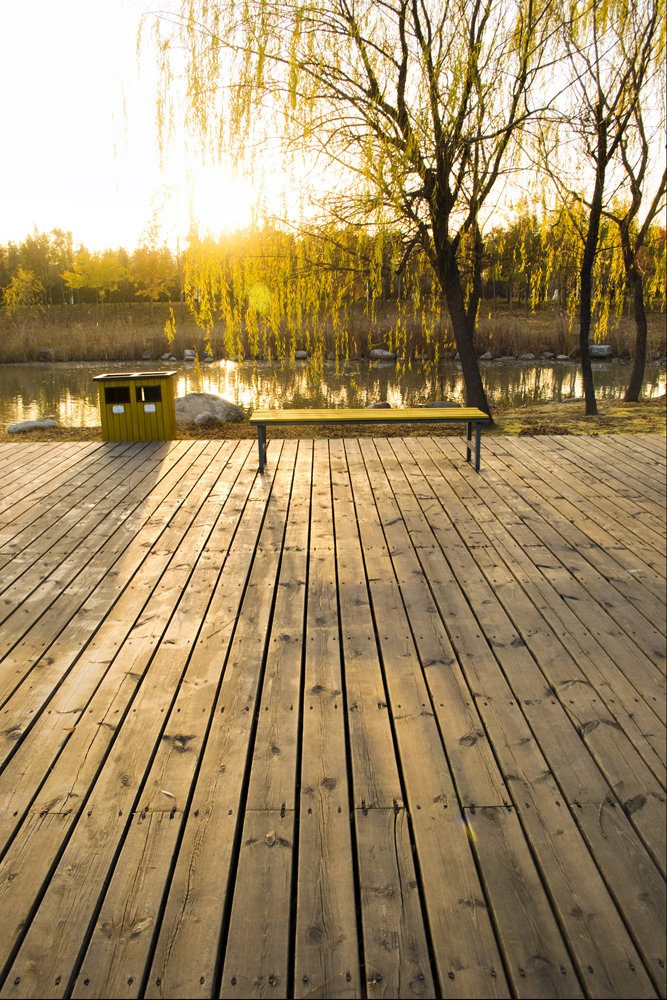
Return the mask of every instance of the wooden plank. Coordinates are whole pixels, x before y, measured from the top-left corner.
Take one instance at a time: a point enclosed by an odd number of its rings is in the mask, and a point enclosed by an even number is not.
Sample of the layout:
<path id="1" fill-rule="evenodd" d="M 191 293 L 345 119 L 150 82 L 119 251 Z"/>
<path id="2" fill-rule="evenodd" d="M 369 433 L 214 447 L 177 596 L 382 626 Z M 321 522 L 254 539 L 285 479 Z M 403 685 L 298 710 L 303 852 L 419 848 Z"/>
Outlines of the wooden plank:
<path id="1" fill-rule="evenodd" d="M 375 620 L 405 792 L 422 872 L 439 874 L 435 879 L 426 877 L 423 890 L 431 935 L 431 942 L 440 981 L 453 996 L 506 996 L 509 992 L 465 829 L 460 821 L 459 804 L 424 682 L 398 587 L 391 566 L 366 471 L 357 442 L 345 442 Z"/>
<path id="2" fill-rule="evenodd" d="M 598 809 L 617 807 L 615 815 L 627 831 L 615 840 L 613 855 L 608 851 L 609 839 L 599 822 L 593 822 L 591 813 L 595 814 L 595 806 L 591 806 L 588 815 L 591 821 L 585 825 L 584 833 L 596 857 L 606 856 L 602 871 L 615 870 L 610 883 L 622 909 L 627 913 L 634 913 L 632 925 L 638 935 L 635 939 L 646 954 L 651 956 L 650 972 L 658 984 L 664 977 L 664 949 L 661 944 L 662 911 L 664 906 L 664 884 L 654 861 L 650 860 L 642 844 L 629 831 L 627 818 L 609 796 L 598 801 Z M 451 507 L 451 498 L 446 495 L 445 474 L 449 485 L 452 478 L 450 468 L 443 462 L 441 466 L 443 478 L 438 484 L 438 490 L 445 490 L 443 501 Z M 540 649 L 535 640 L 535 628 L 526 622 L 526 638 L 532 649 Z M 504 525 L 511 517 L 511 508 L 498 510 L 495 499 L 492 506 Z M 520 550 L 515 545 L 507 564 L 514 567 L 519 560 Z M 574 798 L 575 817 L 579 823 L 584 801 Z M 615 748 L 609 752 L 608 768 L 617 766 Z M 413 450 L 434 451 L 427 442 L 420 442 Z M 521 614 L 514 595 L 508 597 L 507 604 Z M 640 920 L 636 913 L 638 896 L 643 900 Z M 612 774 L 610 780 L 612 786 L 620 785 L 616 775 Z M 638 807 L 643 808 L 643 797 L 640 793 L 637 800 Z M 502 596 L 504 588 L 494 586 L 494 591 Z M 480 523 L 479 513 L 475 511 L 475 522 Z M 480 549 L 475 549 L 476 558 L 480 560 Z M 462 519 L 457 510 L 457 526 Z M 571 684 L 564 684 L 563 688 L 571 690 Z M 583 737 L 586 741 L 590 734 L 584 731 Z M 637 884 L 637 878 L 643 883 L 640 890 Z M 560 664 L 560 656 L 551 661 Z M 412 483 L 416 475 L 412 472 L 410 478 Z"/>
<path id="3" fill-rule="evenodd" d="M 292 970 L 290 958 L 291 930 L 290 926 L 295 823 L 294 810 L 273 810 L 267 808 L 257 812 L 251 809 L 245 811 L 233 908 L 219 996 L 243 998 L 290 995 Z"/>
<path id="4" fill-rule="evenodd" d="M 435 660 L 436 670 L 428 669 L 429 683 L 436 671 L 443 676 L 437 688 L 442 702 L 434 705 L 443 733 L 447 733 L 447 749 L 473 850 L 479 862 L 496 925 L 504 930 L 505 962 L 515 995 L 532 996 L 544 991 L 553 996 L 570 996 L 579 994 L 577 978 L 563 943 L 548 900 L 516 819 L 497 819 L 487 839 L 495 843 L 495 834 L 501 827 L 504 833 L 502 844 L 508 855 L 500 866 L 493 851 L 487 854 L 488 841 L 471 836 L 470 814 L 474 815 L 479 805 L 488 806 L 486 814 L 498 817 L 513 815 L 505 782 L 490 754 L 482 722 L 475 709 L 474 700 L 455 661 L 442 664 Z M 377 491 L 378 512 L 385 526 L 385 532 L 417 646 L 426 653 L 430 648 L 424 641 L 429 617 L 440 621 L 411 541 L 422 543 L 424 537 L 408 533 L 401 514 L 406 508 L 416 513 L 416 506 L 407 482 L 403 477 L 388 442 L 379 441 L 376 446 L 383 465 L 375 459 L 372 448 L 362 445 L 370 480 L 376 492 L 384 475 L 392 482 L 395 502 Z M 517 903 L 517 894 L 522 896 L 522 887 L 530 886 L 528 908 Z M 455 690 L 454 677 L 461 686 L 460 692 Z M 513 880 L 507 878 L 507 870 L 513 871 Z"/>
<path id="5" fill-rule="evenodd" d="M 343 688 L 340 647 L 331 490 L 327 441 L 317 441 L 314 445 L 313 479 L 308 573 L 298 850 L 299 862 L 295 924 L 294 997 L 361 997 L 359 934 L 356 916 L 353 849 L 351 837 Z"/>
<path id="6" fill-rule="evenodd" d="M 52 443 L 26 442 L 14 442 L 11 446 L 4 445 L 0 452 L 0 497 L 6 501 L 14 492 L 27 493 L 37 492 L 48 479 L 50 474 L 53 482 L 53 470 L 58 470 L 63 476 L 67 476 L 67 468 L 72 464 L 77 464 L 83 456 L 91 454 L 102 447 L 102 442 L 62 442 L 55 450 Z"/>
<path id="7" fill-rule="evenodd" d="M 86 496 L 113 471 L 136 461 L 145 449 L 127 443 L 113 451 L 96 451 L 75 456 L 78 460 L 64 463 L 65 469 L 54 474 L 49 468 L 39 479 L 44 479 L 44 488 L 32 491 L 28 482 L 24 494 L 9 507 L 5 509 L 0 522 L 0 554 L 3 564 L 8 563 L 8 557 L 20 552 L 58 521 L 57 512 L 66 513 L 74 498 Z"/>
<path id="8" fill-rule="evenodd" d="M 429 951 L 413 856 L 413 843 L 397 765 L 384 681 L 375 638 L 375 629 L 343 442 L 330 442 L 330 455 L 342 650 L 349 739 L 349 755 L 353 777 L 354 821 L 359 879 L 363 961 L 367 996 L 436 996 L 436 989 L 431 972 Z"/>
<path id="9" fill-rule="evenodd" d="M 623 629 L 643 649 L 664 669 L 665 665 L 664 635 L 654 622 L 662 624 L 664 604 L 649 593 L 628 574 L 621 574 L 600 544 L 592 544 L 571 520 L 563 515 L 549 499 L 550 487 L 534 476 L 530 486 L 525 485 L 531 471 L 524 468 L 522 497 L 539 516 L 544 525 L 543 535 L 551 550 L 568 570 Z M 576 518 L 580 519 L 581 515 L 573 504 Z M 516 471 L 514 463 L 511 468 Z"/>
<path id="10" fill-rule="evenodd" d="M 581 477 L 563 471 L 561 462 L 554 464 L 558 472 L 554 473 L 554 465 L 547 454 L 542 462 L 535 462 L 532 455 L 529 467 L 523 452 L 518 452 L 517 457 L 522 463 L 522 469 L 513 466 L 513 470 L 529 480 L 536 490 L 560 515 L 556 522 L 559 528 L 574 545 L 587 556 L 613 586 L 626 596 L 655 625 L 661 625 L 662 613 L 657 611 L 657 602 L 664 607 L 665 599 L 664 539 L 658 548 L 648 545 L 646 537 L 642 538 L 632 532 L 631 526 L 637 523 L 635 518 L 619 517 L 618 506 L 612 498 L 605 506 L 594 488 L 591 492 L 597 499 L 589 501 L 583 497 L 580 483 Z M 646 554 L 646 561 L 637 558 L 638 550 Z M 660 574 L 660 579 L 654 576 L 655 570 Z"/>
<path id="11" fill-rule="evenodd" d="M 5 580 L 2 598 L 4 619 L 47 579 L 50 573 L 61 565 L 85 537 L 90 547 L 102 530 L 105 523 L 112 523 L 135 500 L 143 500 L 150 488 L 150 478 L 154 470 L 160 468 L 163 458 L 147 448 L 139 450 L 127 460 L 111 467 L 107 464 L 93 480 L 93 490 L 86 485 L 64 512 L 56 505 L 25 532 L 20 532 L 6 548 L 5 555 L 13 558 L 12 566 L 3 573 Z M 186 450 L 172 451 L 172 460 Z"/>
<path id="12" fill-rule="evenodd" d="M 112 518 L 115 529 L 102 546 L 95 561 L 85 561 L 86 571 L 76 576 L 68 586 L 58 592 L 56 580 L 51 581 L 52 601 L 40 616 L 37 607 L 27 604 L 15 623 L 14 634 L 4 636 L 8 629 L 6 624 L 2 636 L 11 652 L 3 652 L 3 674 L 0 680 L 0 697 L 4 701 L 16 688 L 23 677 L 40 664 L 49 666 L 49 652 L 51 645 L 67 632 L 68 642 L 84 643 L 94 629 L 99 618 L 78 613 L 84 606 L 88 612 L 101 603 L 105 612 L 118 596 L 114 585 L 118 562 L 131 546 L 136 534 L 146 523 L 162 500 L 181 479 L 187 468 L 165 463 L 162 478 L 153 485 L 148 502 L 141 502 L 141 491 L 135 510 L 129 510 L 127 520 Z M 137 553 L 140 562 L 145 553 L 140 544 Z M 25 626 L 29 626 L 21 638 L 20 629 Z M 43 593 L 44 603 L 49 593 Z"/>
<path id="13" fill-rule="evenodd" d="M 376 808 L 393 810 L 404 805 L 402 788 L 387 701 L 386 686 L 376 640 L 376 628 L 372 610 L 363 552 L 343 441 L 330 442 L 333 507 L 342 650 L 348 711 L 349 749 L 353 778 L 353 795 L 356 809 L 366 810 Z"/>
<path id="14" fill-rule="evenodd" d="M 660 784 L 646 774 L 643 762 L 639 762 L 634 743 L 643 737 L 630 718 L 624 719 L 630 728 L 631 738 L 625 736 L 614 714 L 605 706 L 603 695 L 590 686 L 589 680 L 568 652 L 567 646 L 548 626 L 529 598 L 517 584 L 510 569 L 485 547 L 475 549 L 476 560 L 525 644 L 530 644 L 531 651 L 553 691 L 568 691 L 562 702 L 574 725 L 591 750 L 613 787 L 627 787 L 637 781 L 644 785 L 643 792 L 649 793 L 649 788 L 661 795 L 664 784 L 664 772 L 660 776 Z M 475 509 L 475 524 L 485 523 L 481 515 Z M 617 772 L 622 760 L 625 765 L 624 777 Z M 607 751 L 602 751 L 600 744 L 612 743 Z"/>
<path id="15" fill-rule="evenodd" d="M 11 639 L 22 633 L 21 619 L 34 620 L 42 609 L 47 607 L 69 581 L 75 578 L 124 519 L 150 496 L 151 478 L 157 469 L 162 476 L 169 472 L 170 464 L 149 450 L 139 453 L 133 467 L 126 475 L 124 469 L 118 471 L 118 479 L 114 480 L 107 469 L 107 487 L 99 486 L 98 504 L 85 511 L 75 510 L 62 515 L 62 529 L 56 528 L 51 551 L 46 555 L 39 546 L 33 556 L 29 548 L 21 548 L 7 574 L 8 585 L 2 596 L 3 642 L 0 646 L 2 654 L 11 646 Z M 177 462 L 179 455 L 176 451 L 173 455 Z"/>
<path id="16" fill-rule="evenodd" d="M 589 440 L 585 437 L 574 436 L 563 439 L 562 446 L 567 456 L 571 456 L 586 468 L 590 468 L 598 482 L 600 491 L 616 496 L 619 506 L 628 510 L 635 509 L 639 519 L 647 525 L 658 531 L 663 509 L 663 498 L 658 483 L 645 483 L 646 471 L 644 467 L 642 476 L 639 469 L 628 470 L 627 466 L 618 452 L 617 442 L 614 437 L 605 435 L 603 439 Z M 550 441 L 542 447 L 554 448 L 554 442 Z"/>
<path id="17" fill-rule="evenodd" d="M 548 563 L 542 564 L 541 569 L 574 613 L 599 641 L 616 662 L 638 686 L 658 694 L 663 705 L 666 693 L 662 665 L 664 654 L 664 640 L 659 636 L 656 643 L 646 643 L 637 627 L 638 619 L 631 608 L 587 568 L 582 558 L 561 540 L 560 536 L 544 518 L 549 516 L 547 512 L 542 516 L 540 503 L 533 500 L 532 487 L 513 479 L 508 468 L 491 455 L 488 459 L 488 468 L 497 473 L 501 481 L 509 485 L 512 491 L 511 503 L 528 523 L 534 522 L 540 526 L 540 536 L 545 545 Z"/>
<path id="18" fill-rule="evenodd" d="M 172 859 L 184 827 L 191 791 L 215 716 L 216 696 L 225 686 L 228 674 L 235 675 L 235 698 L 245 705 L 242 710 L 250 720 L 254 715 L 252 699 L 261 672 L 265 639 L 274 592 L 275 573 L 279 562 L 291 469 L 289 461 L 285 473 L 280 473 L 266 507 L 266 518 L 254 519 L 252 508 L 257 504 L 251 492 L 245 512 L 246 524 L 241 524 L 221 574 L 186 667 L 140 795 L 142 815 L 168 812 L 175 818 L 171 825 L 132 826 L 125 839 L 76 982 L 88 979 L 98 993 L 119 996 L 136 996 L 150 960 L 155 930 L 143 936 L 133 933 L 126 909 L 127 893 L 132 891 L 134 875 L 132 857 L 145 853 L 163 860 L 148 873 L 137 902 L 152 929 L 157 927 L 161 901 L 169 886 Z M 218 616 L 223 591 L 234 592 L 243 591 L 242 616 L 236 628 L 234 609 L 225 607 L 226 616 L 222 624 Z M 216 653 L 203 637 L 213 624 L 222 653 Z M 255 537 L 254 560 L 247 559 L 247 547 Z M 238 569 L 247 575 L 247 587 L 239 577 Z M 105 929 L 110 925 L 117 933 L 111 938 Z M 234 555 L 240 556 L 239 566 L 234 566 Z M 242 754 L 237 755 L 237 765 L 243 764 Z M 221 584 L 229 573 L 229 585 Z"/>
<path id="19" fill-rule="evenodd" d="M 0 454 L 0 499 L 2 503 L 2 512 L 0 516 L 0 524 L 4 524 L 6 518 L 11 518 L 10 508 L 21 499 L 35 493 L 43 483 L 53 483 L 55 476 L 66 477 L 68 468 L 80 462 L 83 455 L 92 453 L 96 446 L 91 443 L 84 444 L 72 442 L 64 444 L 57 450 L 50 446 L 40 446 L 36 443 L 29 447 L 27 443 L 18 447 L 4 448 Z"/>
<path id="20" fill-rule="evenodd" d="M 312 449 L 302 441 L 298 449 L 264 673 L 234 889 L 226 943 L 220 991 L 222 997 L 261 997 L 270 994 L 289 995 L 293 974 L 291 956 L 294 859 L 296 855 L 295 833 L 301 712 L 301 695 L 312 466 Z M 258 942 L 256 947 L 248 948 L 249 940 Z"/>
<path id="21" fill-rule="evenodd" d="M 607 465 L 607 473 L 623 483 L 627 483 L 641 490 L 643 501 L 649 510 L 655 503 L 659 509 L 663 499 L 664 475 L 664 464 L 654 461 L 646 462 L 640 448 L 635 447 L 635 438 L 631 435 L 611 435 L 605 450 L 610 460 Z M 586 457 L 598 451 L 594 443 L 585 436 L 577 437 L 569 446 Z"/>
<path id="22" fill-rule="evenodd" d="M 545 565 L 544 547 L 533 532 L 527 535 L 525 523 L 519 521 L 521 545 L 514 536 L 514 508 L 503 500 L 501 494 L 487 485 L 480 484 L 478 496 L 464 503 L 470 515 L 483 529 L 496 555 L 485 549 L 487 578 L 513 618 L 518 631 L 531 649 L 535 648 L 534 635 L 542 636 L 547 661 L 557 659 L 561 669 L 571 668 L 560 684 L 553 685 L 568 705 L 569 692 L 579 684 L 589 687 L 593 696 L 605 704 L 617 724 L 621 726 L 664 788 L 666 755 L 664 726 L 659 723 L 658 717 L 639 694 L 637 688 L 630 683 L 540 572 L 539 565 Z M 524 613 L 515 615 L 515 592 L 507 575 L 508 570 L 519 583 L 528 600 L 517 597 Z M 426 444 L 425 448 L 437 463 L 437 452 Z"/>
<path id="23" fill-rule="evenodd" d="M 89 740 L 98 742 L 104 733 L 110 737 L 117 725 L 113 717 L 123 713 L 146 667 L 147 660 L 154 651 L 189 578 L 193 566 L 211 539 L 224 552 L 223 538 L 216 521 L 223 510 L 226 523 L 233 525 L 235 500 L 250 488 L 241 480 L 235 494 L 232 490 L 240 467 L 235 463 L 226 463 L 223 457 L 233 449 L 214 449 L 220 461 L 212 463 L 197 482 L 202 491 L 193 504 L 170 510 L 166 527 L 158 515 L 153 546 L 132 577 L 116 580 L 125 590 L 83 651 L 66 641 L 53 652 L 52 663 L 40 670 L 40 684 L 24 685 L 2 712 L 5 728 L 0 737 L 0 750 L 4 763 L 0 781 L 0 845 L 15 830 L 46 773 L 52 769 L 61 750 L 69 741 L 79 744 L 72 757 L 91 761 L 95 753 Z M 143 528 L 138 544 L 143 553 L 148 531 Z M 98 733 L 101 718 L 109 720 Z M 49 709 L 38 712 L 41 701 Z"/>
<path id="24" fill-rule="evenodd" d="M 229 604 L 238 586 L 233 574 L 221 576 L 219 606 L 212 608 L 199 643 L 201 656 L 205 662 L 220 643 L 220 632 L 229 629 L 231 645 L 211 716 L 211 722 L 196 778 L 179 851 L 171 880 L 145 995 L 158 996 L 209 996 L 218 989 L 235 872 L 241 850 L 243 812 L 262 680 L 268 647 L 268 634 L 294 466 L 295 442 L 290 442 L 280 457 L 272 490 L 270 477 L 258 478 L 255 489 L 255 522 L 262 520 L 260 505 L 270 503 L 256 550 L 244 546 L 248 563 L 255 552 L 243 613 L 232 635 L 238 613 Z M 211 883 L 210 872 L 216 872 L 215 882 Z M 249 512 L 248 529 L 254 520 Z"/>
<path id="25" fill-rule="evenodd" d="M 588 801 L 588 785 L 593 793 L 600 783 L 599 773 L 589 765 L 580 776 L 581 755 L 568 764 L 568 726 L 559 727 L 549 711 L 553 706 L 542 697 L 521 699 L 521 711 L 512 689 L 506 688 L 503 672 L 489 668 L 493 660 L 480 654 L 472 661 L 458 636 L 473 645 L 481 640 L 478 621 L 466 625 L 465 619 L 470 613 L 468 604 L 483 610 L 484 631 L 503 667 L 511 673 L 517 669 L 514 662 L 522 648 L 507 642 L 497 630 L 503 625 L 489 588 L 482 585 L 474 562 L 451 541 L 459 530 L 467 534 L 467 525 L 456 526 L 445 516 L 439 502 L 424 512 L 436 536 L 441 533 L 441 552 L 446 552 L 454 571 L 465 587 L 467 601 L 456 600 L 458 590 L 451 586 L 450 574 L 442 565 L 442 555 L 436 559 L 429 547 L 419 548 L 425 572 L 431 581 L 443 620 L 447 621 L 457 653 L 477 694 L 478 705 L 525 828 L 549 815 L 550 810 L 559 809 L 558 795 L 544 780 L 534 783 L 536 773 L 549 774 L 551 767 Z M 554 827 L 549 832 L 541 827 L 530 835 L 533 851 L 550 891 L 557 914 L 585 984 L 588 978 L 586 968 L 603 969 L 611 990 L 621 989 L 625 979 L 624 964 L 606 963 L 607 935 L 612 935 L 624 953 L 633 953 L 639 979 L 635 987 L 649 993 L 653 988 L 620 919 L 609 903 L 606 889 L 597 876 L 597 870 L 578 832 L 561 808 L 560 835 L 553 843 Z M 577 904 L 584 913 L 592 906 L 601 916 L 600 925 L 583 939 L 578 921 L 572 921 L 573 885 L 562 880 L 562 863 L 582 872 L 587 871 L 586 891 Z M 541 739 L 543 730 L 561 755 L 539 764 L 540 754 L 533 735 L 533 729 Z M 522 773 L 530 775 L 526 780 L 531 796 L 540 799 L 533 806 L 517 796 L 514 783 Z M 419 481 L 419 471 L 407 465 L 406 470 L 410 483 L 422 491 L 426 484 Z M 412 535 L 414 522 L 403 509 L 403 515 Z M 532 727 L 522 735 L 524 712 Z M 447 482 L 437 479 L 437 494 L 441 494 Z M 609 921 L 604 933 L 600 933 L 604 921 Z M 523 675 L 530 681 L 532 674 L 530 670 Z M 556 855 L 560 858 L 556 869 L 553 864 Z M 456 562 L 452 562 L 452 547 L 456 555 Z M 420 447 L 415 439 L 410 447 Z"/>
<path id="26" fill-rule="evenodd" d="M 572 463 L 559 459 L 556 465 L 557 472 L 555 476 L 549 450 L 545 449 L 542 461 L 537 466 L 539 482 L 549 481 L 551 503 L 555 499 L 564 514 L 575 514 L 578 527 L 603 546 L 619 563 L 624 571 L 630 574 L 664 601 L 665 587 L 665 538 L 657 532 L 652 536 L 642 522 L 622 508 L 618 502 L 618 495 L 602 495 L 596 476 Z M 566 501 L 557 491 L 559 482 L 565 482 L 570 500 Z M 531 468 L 535 468 L 534 456 L 531 456 Z M 585 521 L 581 516 L 581 512 L 586 515 Z"/>
<path id="27" fill-rule="evenodd" d="M 73 771 L 82 788 L 72 787 L 72 769 L 54 770 L 32 807 L 32 814 L 51 811 L 71 812 L 74 803 L 81 816 L 45 888 L 41 906 L 27 929 L 19 918 L 21 905 L 13 907 L 17 922 L 2 947 L 8 948 L 22 939 L 15 961 L 17 971 L 7 981 L 21 976 L 21 968 L 37 966 L 45 996 L 63 994 L 63 972 L 52 973 L 53 968 L 68 968 L 66 980 L 76 974 L 82 941 L 86 939 L 91 919 L 98 906 L 99 889 L 108 880 L 121 844 L 126 840 L 133 813 L 153 804 L 157 812 L 169 811 L 180 804 L 164 784 L 146 785 L 145 771 L 158 747 L 187 768 L 191 756 L 179 750 L 180 740 L 161 738 L 195 639 L 201 660 L 206 629 L 202 629 L 202 614 L 222 612 L 226 630 L 231 633 L 244 587 L 235 575 L 230 578 L 227 599 L 214 589 L 218 576 L 222 582 L 227 577 L 204 563 L 196 580 L 181 590 L 181 600 L 130 704 L 101 767 L 94 754 L 84 755 L 84 766 Z M 244 507 L 244 515 L 225 560 L 224 550 L 217 559 L 233 569 L 233 552 L 240 552 L 244 572 L 248 572 L 247 546 L 258 532 L 261 521 L 257 519 L 252 499 Z M 28 880 L 43 879 L 53 861 L 45 850 L 27 875 Z M 66 935 L 51 936 L 58 913 L 69 929 Z M 5 859 L 5 864 L 23 839 L 17 836 Z M 157 804 L 145 801 L 141 793 L 148 787 Z M 253 477 L 255 496 L 267 488 Z M 79 869 L 87 874 L 81 882 L 75 877 Z M 60 991 L 53 984 L 60 974 Z M 97 846 L 93 853 L 88 849 L 93 840 Z M 213 631 L 220 632 L 219 617 Z M 205 595 L 214 592 L 210 603 Z M 100 735 L 108 744 L 108 736 Z"/>
<path id="28" fill-rule="evenodd" d="M 396 806 L 392 809 L 372 807 L 355 810 L 355 833 L 360 876 L 360 886 L 366 997 L 434 997 L 438 995 L 432 976 L 413 857 L 413 843 L 407 809 Z"/>

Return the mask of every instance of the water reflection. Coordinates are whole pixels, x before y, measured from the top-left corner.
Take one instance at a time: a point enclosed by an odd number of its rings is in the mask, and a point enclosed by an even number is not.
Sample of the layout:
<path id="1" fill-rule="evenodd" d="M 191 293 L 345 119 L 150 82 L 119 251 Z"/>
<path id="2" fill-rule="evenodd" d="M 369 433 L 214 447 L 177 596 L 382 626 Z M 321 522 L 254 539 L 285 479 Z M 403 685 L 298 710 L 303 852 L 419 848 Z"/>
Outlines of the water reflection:
<path id="1" fill-rule="evenodd" d="M 460 366 L 450 361 L 437 366 L 414 362 L 406 367 L 383 363 L 352 362 L 344 364 L 326 363 L 319 373 L 304 363 L 284 364 L 222 361 L 203 366 L 200 373 L 193 365 L 175 364 L 168 366 L 177 370 L 175 389 L 177 397 L 196 391 L 215 393 L 249 410 L 259 407 L 364 407 L 375 402 L 389 402 L 394 408 L 441 400 L 464 402 L 464 389 Z M 53 416 L 63 426 L 95 426 L 100 423 L 96 388 L 91 377 L 106 371 L 154 370 L 162 366 L 155 363 L 129 365 L 61 364 L 0 365 L 0 424 Z M 490 362 L 481 364 L 483 382 L 492 407 L 517 406 L 581 397 L 583 391 L 580 368 L 572 363 L 532 363 Z M 630 363 L 606 362 L 593 365 L 598 399 L 621 398 L 629 381 Z M 647 365 L 643 396 L 650 399 L 666 393 L 665 365 Z"/>

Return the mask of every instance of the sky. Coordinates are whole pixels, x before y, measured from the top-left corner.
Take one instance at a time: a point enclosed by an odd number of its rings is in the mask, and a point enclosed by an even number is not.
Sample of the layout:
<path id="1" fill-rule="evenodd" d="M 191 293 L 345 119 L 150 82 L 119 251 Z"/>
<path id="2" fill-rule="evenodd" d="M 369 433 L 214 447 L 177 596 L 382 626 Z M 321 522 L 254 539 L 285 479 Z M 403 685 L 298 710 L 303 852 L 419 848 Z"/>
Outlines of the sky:
<path id="1" fill-rule="evenodd" d="M 42 233 L 57 228 L 72 232 L 75 246 L 82 244 L 90 250 L 124 247 L 132 251 L 139 243 L 157 209 L 164 239 L 173 245 L 177 236 L 184 240 L 189 230 L 190 206 L 194 194 L 194 214 L 201 228 L 217 233 L 249 223 L 253 192 L 218 170 L 199 171 L 193 187 L 189 166 L 174 150 L 165 169 L 161 170 L 155 138 L 155 74 L 148 58 L 137 64 L 136 39 L 142 12 L 156 9 L 156 4 L 135 0 L 0 0 L 0 86 L 3 97 L 0 124 L 3 140 L 0 161 L 0 245 L 20 242 L 36 228 Z"/>

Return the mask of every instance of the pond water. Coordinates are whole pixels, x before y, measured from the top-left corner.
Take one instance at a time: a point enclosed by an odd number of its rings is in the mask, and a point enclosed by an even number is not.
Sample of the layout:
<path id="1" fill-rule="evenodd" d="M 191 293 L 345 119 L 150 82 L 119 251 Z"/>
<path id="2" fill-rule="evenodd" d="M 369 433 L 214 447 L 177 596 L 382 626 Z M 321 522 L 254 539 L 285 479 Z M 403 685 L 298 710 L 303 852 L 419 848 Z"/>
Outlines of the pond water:
<path id="1" fill-rule="evenodd" d="M 413 362 L 408 367 L 359 361 L 342 364 L 326 363 L 322 371 L 315 372 L 305 363 L 240 362 L 222 361 L 203 366 L 200 373 L 192 364 L 155 362 L 128 364 L 53 363 L 0 365 L 0 427 L 24 420 L 52 417 L 65 427 L 96 426 L 100 423 L 96 384 L 91 379 L 100 373 L 176 369 L 175 392 L 178 397 L 194 391 L 212 392 L 249 410 L 259 407 L 363 407 L 383 400 L 394 406 L 410 406 L 438 400 L 464 402 L 464 388 L 460 366 L 451 360 L 436 367 L 428 362 Z M 572 362 L 523 362 L 496 361 L 479 363 L 491 407 L 514 406 L 577 398 L 583 395 L 580 367 Z M 594 363 L 596 394 L 599 399 L 622 398 L 630 375 L 631 363 L 615 361 Z M 647 365 L 643 394 L 648 399 L 665 393 L 667 380 L 664 363 Z"/>

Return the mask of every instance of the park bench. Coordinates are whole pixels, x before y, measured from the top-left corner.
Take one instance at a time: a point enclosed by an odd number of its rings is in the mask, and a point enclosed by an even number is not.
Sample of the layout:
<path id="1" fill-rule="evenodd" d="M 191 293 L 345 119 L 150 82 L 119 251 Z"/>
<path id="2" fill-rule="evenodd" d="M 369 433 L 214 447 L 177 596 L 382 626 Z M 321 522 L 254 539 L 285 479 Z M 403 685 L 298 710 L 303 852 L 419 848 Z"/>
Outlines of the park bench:
<path id="1" fill-rule="evenodd" d="M 449 407 L 379 408 L 357 409 L 274 409 L 256 410 L 250 418 L 250 424 L 257 427 L 259 455 L 259 472 L 263 472 L 266 463 L 267 429 L 279 426 L 303 426 L 310 425 L 331 426 L 347 424 L 429 424 L 448 423 L 467 424 L 466 459 L 470 463 L 474 446 L 474 467 L 477 472 L 480 468 L 481 426 L 490 420 L 488 415 L 479 409 L 453 406 Z"/>

